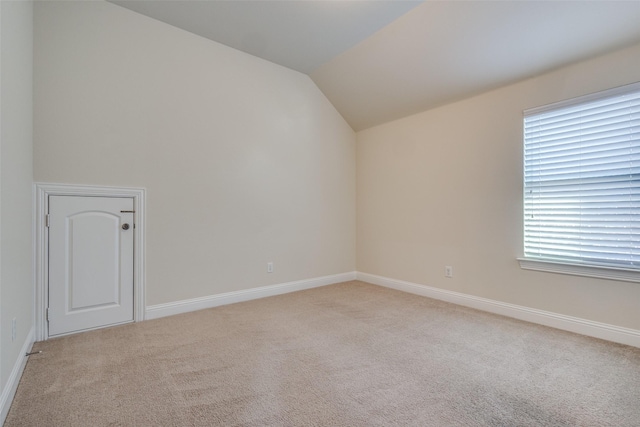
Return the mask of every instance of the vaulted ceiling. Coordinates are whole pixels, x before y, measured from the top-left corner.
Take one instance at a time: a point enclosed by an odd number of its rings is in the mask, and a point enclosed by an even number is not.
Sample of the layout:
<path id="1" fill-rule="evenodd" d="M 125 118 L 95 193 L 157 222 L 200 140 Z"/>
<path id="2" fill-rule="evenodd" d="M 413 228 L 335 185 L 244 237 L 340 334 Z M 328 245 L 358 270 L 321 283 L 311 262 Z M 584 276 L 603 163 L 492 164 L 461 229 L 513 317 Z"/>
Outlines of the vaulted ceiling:
<path id="1" fill-rule="evenodd" d="M 483 1 L 323 0 L 196 1 L 192 0 L 109 0 L 119 5 L 199 35 L 309 75 L 353 128 L 357 131 L 470 96 L 619 48 L 640 42 L 640 1 Z"/>

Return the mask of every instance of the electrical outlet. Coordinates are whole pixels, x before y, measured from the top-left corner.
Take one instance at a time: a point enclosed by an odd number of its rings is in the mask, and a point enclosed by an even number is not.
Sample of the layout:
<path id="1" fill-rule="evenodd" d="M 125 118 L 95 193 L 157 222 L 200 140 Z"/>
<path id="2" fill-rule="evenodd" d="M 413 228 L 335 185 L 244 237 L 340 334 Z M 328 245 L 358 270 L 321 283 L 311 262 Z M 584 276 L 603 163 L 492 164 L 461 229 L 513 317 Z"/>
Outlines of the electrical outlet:
<path id="1" fill-rule="evenodd" d="M 453 270 L 452 266 L 445 266 L 445 277 L 450 278 L 454 277 L 453 276 Z"/>
<path id="2" fill-rule="evenodd" d="M 15 317 L 12 319 L 11 328 L 11 332 L 12 340 L 13 342 L 16 338 L 17 327 L 16 322 L 17 322 Z"/>
<path id="3" fill-rule="evenodd" d="M 267 272 L 269 273 L 273 273 L 274 269 L 274 267 L 273 262 L 268 262 L 267 265 Z"/>

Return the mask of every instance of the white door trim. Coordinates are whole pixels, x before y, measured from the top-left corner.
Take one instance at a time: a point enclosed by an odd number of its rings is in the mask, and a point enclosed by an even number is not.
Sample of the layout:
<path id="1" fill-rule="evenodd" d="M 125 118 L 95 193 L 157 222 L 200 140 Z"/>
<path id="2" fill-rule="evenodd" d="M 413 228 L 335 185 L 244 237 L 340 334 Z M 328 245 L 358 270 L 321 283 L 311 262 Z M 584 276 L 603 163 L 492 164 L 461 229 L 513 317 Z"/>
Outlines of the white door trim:
<path id="1" fill-rule="evenodd" d="M 34 205 L 35 231 L 34 235 L 35 241 L 35 338 L 37 342 L 49 339 L 46 318 L 48 296 L 48 235 L 45 222 L 48 209 L 48 196 L 83 196 L 124 197 L 133 198 L 135 215 L 134 242 L 134 322 L 144 321 L 145 315 L 145 210 L 145 188 L 123 188 L 99 186 L 41 183 L 35 183 L 35 201 Z"/>

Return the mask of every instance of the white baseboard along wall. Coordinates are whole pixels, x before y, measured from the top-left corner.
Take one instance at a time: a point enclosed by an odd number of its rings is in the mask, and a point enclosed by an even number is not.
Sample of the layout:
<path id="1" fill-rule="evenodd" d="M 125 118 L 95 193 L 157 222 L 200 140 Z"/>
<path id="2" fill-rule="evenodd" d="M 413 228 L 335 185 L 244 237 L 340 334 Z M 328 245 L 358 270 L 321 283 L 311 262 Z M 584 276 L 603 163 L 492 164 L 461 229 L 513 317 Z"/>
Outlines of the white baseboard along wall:
<path id="1" fill-rule="evenodd" d="M 145 319 L 153 319 L 198 310 L 246 301 L 303 290 L 339 283 L 347 281 L 356 280 L 356 272 L 345 273 L 297 281 L 230 292 L 197 298 L 162 304 L 147 306 Z"/>
<path id="2" fill-rule="evenodd" d="M 448 302 L 488 312 L 580 334 L 640 348 L 640 331 L 555 313 L 502 302 L 461 293 L 436 288 L 404 281 L 358 272 L 357 280 L 406 292 Z"/>
<path id="3" fill-rule="evenodd" d="M 348 272 L 339 274 L 225 293 L 198 298 L 150 306 L 146 308 L 145 319 L 152 319 L 266 297 L 354 280 L 358 280 L 369 283 L 484 311 L 584 335 L 640 348 L 640 330 L 631 329 L 517 305 L 404 281 L 360 272 Z"/>
<path id="4" fill-rule="evenodd" d="M 35 328 L 32 327 L 23 345 L 5 386 L 0 396 L 0 406 L 1 410 L 0 415 L 0 425 L 4 424 L 4 422 L 7 416 L 18 386 L 20 380 L 28 359 L 26 355 L 33 346 L 35 334 Z"/>

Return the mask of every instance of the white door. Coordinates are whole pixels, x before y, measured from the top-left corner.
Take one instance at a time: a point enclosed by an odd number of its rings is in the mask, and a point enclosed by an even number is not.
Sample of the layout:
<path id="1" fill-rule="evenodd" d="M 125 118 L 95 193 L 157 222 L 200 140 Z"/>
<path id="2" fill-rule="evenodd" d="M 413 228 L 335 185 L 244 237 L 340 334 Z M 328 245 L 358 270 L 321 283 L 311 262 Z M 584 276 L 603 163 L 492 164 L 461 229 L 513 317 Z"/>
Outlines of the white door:
<path id="1" fill-rule="evenodd" d="M 65 196 L 49 196 L 49 304 L 47 316 L 50 336 L 63 334 L 133 321 L 133 235 L 134 219 L 132 198 Z"/>

